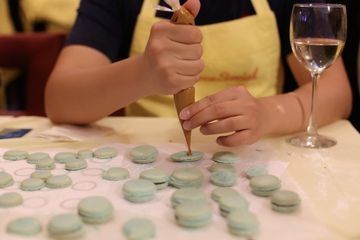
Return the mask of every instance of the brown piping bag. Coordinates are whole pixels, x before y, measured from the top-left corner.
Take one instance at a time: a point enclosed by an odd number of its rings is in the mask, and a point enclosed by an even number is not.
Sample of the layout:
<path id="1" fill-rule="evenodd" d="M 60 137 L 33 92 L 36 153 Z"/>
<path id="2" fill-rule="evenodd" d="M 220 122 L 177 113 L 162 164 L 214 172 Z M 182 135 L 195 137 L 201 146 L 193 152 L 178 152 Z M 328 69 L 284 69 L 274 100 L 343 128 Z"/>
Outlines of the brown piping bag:
<path id="1" fill-rule="evenodd" d="M 191 87 L 186 89 L 182 90 L 174 95 L 174 100 L 179 119 L 185 138 L 187 144 L 188 150 L 188 156 L 192 155 L 191 146 L 191 130 L 189 131 L 184 129 L 183 126 L 183 120 L 181 120 L 179 115 L 182 109 L 183 109 L 193 103 L 194 103 L 195 99 L 195 87 Z M 178 24 L 194 25 L 195 24 L 194 20 L 194 16 L 185 8 L 184 7 L 180 7 L 180 9 L 175 11 L 171 19 L 171 22 Z"/>

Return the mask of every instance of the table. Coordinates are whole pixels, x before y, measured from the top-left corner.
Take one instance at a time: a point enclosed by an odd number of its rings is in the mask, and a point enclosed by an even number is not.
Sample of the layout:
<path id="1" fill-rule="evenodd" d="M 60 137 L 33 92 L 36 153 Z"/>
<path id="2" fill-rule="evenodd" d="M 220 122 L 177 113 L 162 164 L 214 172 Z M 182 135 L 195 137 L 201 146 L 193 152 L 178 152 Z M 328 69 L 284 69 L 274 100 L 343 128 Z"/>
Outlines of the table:
<path id="1" fill-rule="evenodd" d="M 260 221 L 269 231 L 265 234 L 260 234 L 259 239 L 274 239 L 269 236 L 276 236 L 276 239 L 300 239 L 360 239 L 360 135 L 348 121 L 342 120 L 321 128 L 319 132 L 337 139 L 338 143 L 334 148 L 317 150 L 311 149 L 304 149 L 291 146 L 285 143 L 286 136 L 276 137 L 270 137 L 260 140 L 262 144 L 267 144 L 278 153 L 279 160 L 289 163 L 282 180 L 286 187 L 296 190 L 302 196 L 302 206 L 300 214 L 293 216 L 278 216 L 266 207 L 261 210 Z M 38 138 L 28 138 L 0 140 L 0 148 L 12 148 L 22 146 L 28 149 L 62 147 L 81 148 L 88 147 L 92 148 L 108 142 L 118 142 L 126 144 L 157 143 L 183 143 L 183 137 L 177 119 L 171 118 L 141 118 L 119 117 L 108 117 L 95 123 L 96 125 L 113 128 L 115 132 L 108 136 L 75 143 L 60 143 Z M 14 118 L 0 117 L 0 128 L 33 128 L 35 132 L 42 131 L 54 126 L 48 119 L 40 117 L 20 117 Z M 205 151 L 211 149 L 211 152 L 225 149 L 215 144 L 215 136 L 203 136 L 196 129 L 193 133 L 193 147 Z M 187 233 L 179 236 L 185 236 L 189 239 L 211 239 L 216 233 L 210 230 L 208 236 L 197 233 Z M 166 233 L 174 239 L 182 239 L 172 232 L 177 228 L 170 228 Z M 240 151 L 250 146 L 242 146 L 228 150 Z M 301 231 L 302 234 L 290 235 Z M 227 239 L 233 239 L 229 234 Z"/>

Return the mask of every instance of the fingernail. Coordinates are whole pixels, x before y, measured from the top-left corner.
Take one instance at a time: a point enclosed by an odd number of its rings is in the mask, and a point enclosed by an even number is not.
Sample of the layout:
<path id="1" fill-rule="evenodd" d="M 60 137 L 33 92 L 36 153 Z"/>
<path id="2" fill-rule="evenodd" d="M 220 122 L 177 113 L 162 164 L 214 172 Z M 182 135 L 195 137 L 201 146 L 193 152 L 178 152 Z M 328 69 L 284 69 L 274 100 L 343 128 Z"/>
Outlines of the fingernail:
<path id="1" fill-rule="evenodd" d="M 185 121 L 183 124 L 183 128 L 186 130 L 191 130 L 191 125 L 189 121 Z"/>
<path id="2" fill-rule="evenodd" d="M 217 138 L 216 140 L 217 144 L 222 145 L 223 145 L 221 138 Z"/>
<path id="3" fill-rule="evenodd" d="M 182 120 L 186 120 L 189 119 L 190 115 L 190 111 L 185 109 L 186 110 L 182 110 L 180 113 L 180 117 Z"/>

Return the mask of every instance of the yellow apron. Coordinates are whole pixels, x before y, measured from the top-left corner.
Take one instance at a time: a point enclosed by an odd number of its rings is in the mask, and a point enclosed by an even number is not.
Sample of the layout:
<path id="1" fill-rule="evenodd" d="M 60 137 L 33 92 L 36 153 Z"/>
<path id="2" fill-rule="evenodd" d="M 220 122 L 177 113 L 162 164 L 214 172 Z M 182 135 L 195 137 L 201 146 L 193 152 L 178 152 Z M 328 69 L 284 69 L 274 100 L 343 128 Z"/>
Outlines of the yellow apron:
<path id="1" fill-rule="evenodd" d="M 256 13 L 257 14 L 238 19 L 199 27 L 203 35 L 203 44 L 204 53 L 203 58 L 206 66 L 195 86 L 196 90 L 196 100 L 198 100 L 227 88 L 241 85 L 245 86 L 253 96 L 258 97 L 273 95 L 278 92 L 279 86 L 282 81 L 280 72 L 280 45 L 275 16 L 269 6 L 267 0 L 251 0 Z M 155 17 L 155 7 L 160 0 L 144 0 L 142 8 L 137 20 L 131 47 L 130 52 L 130 56 L 142 54 L 145 49 L 152 25 L 162 19 Z M 126 108 L 126 114 L 133 116 L 156 116 L 167 117 L 176 116 L 176 113 L 172 96 L 150 96 L 139 100 Z"/>

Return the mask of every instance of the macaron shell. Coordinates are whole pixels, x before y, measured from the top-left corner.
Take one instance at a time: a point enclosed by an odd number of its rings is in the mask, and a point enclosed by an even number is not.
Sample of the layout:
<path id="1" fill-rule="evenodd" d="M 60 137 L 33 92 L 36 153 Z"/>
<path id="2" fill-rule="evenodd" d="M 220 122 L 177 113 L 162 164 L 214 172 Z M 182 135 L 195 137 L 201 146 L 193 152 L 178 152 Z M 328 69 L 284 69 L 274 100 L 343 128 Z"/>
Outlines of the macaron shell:
<path id="1" fill-rule="evenodd" d="M 235 163 L 239 161 L 239 156 L 235 153 L 228 151 L 219 151 L 221 152 L 217 152 L 212 156 L 212 160 L 216 162 L 228 164 L 232 164 Z"/>
<path id="2" fill-rule="evenodd" d="M 280 189 L 281 185 L 281 182 L 279 178 L 273 175 L 266 174 L 268 175 L 263 175 L 252 177 L 250 180 L 250 187 L 255 195 L 263 197 L 271 196 L 276 190 Z"/>
<path id="3" fill-rule="evenodd" d="M 8 233 L 25 236 L 32 236 L 40 233 L 42 228 L 40 222 L 35 218 L 28 217 L 24 218 L 19 218 L 12 221 L 7 225 L 6 230 Z"/>
<path id="4" fill-rule="evenodd" d="M 156 159 L 158 155 L 158 151 L 154 146 L 148 145 L 139 145 L 141 146 L 137 146 L 130 150 L 130 159 L 135 163 L 143 164 L 150 163 L 154 162 Z"/>
<path id="5" fill-rule="evenodd" d="M 46 187 L 54 189 L 61 188 L 65 188 L 71 186 L 72 182 L 71 178 L 69 176 L 65 175 L 55 175 L 57 176 L 52 176 L 47 179 L 46 182 Z"/>
<path id="6" fill-rule="evenodd" d="M 273 210 L 278 212 L 285 213 L 290 213 L 295 211 L 298 209 L 301 202 L 300 198 L 296 192 L 284 190 L 281 190 L 274 193 L 271 198 L 271 205 Z"/>
<path id="7" fill-rule="evenodd" d="M 211 222 L 212 215 L 211 208 L 206 204 L 192 203 L 188 202 L 190 203 L 184 203 L 179 205 L 175 210 L 175 215 L 176 221 L 180 226 L 188 228 L 196 228 L 203 227 L 207 225 Z"/>
<path id="8" fill-rule="evenodd" d="M 192 151 L 192 155 L 188 155 L 188 152 L 186 151 L 181 151 L 176 153 L 175 153 L 170 156 L 170 158 L 172 161 L 179 162 L 191 162 L 198 161 L 202 159 L 204 155 L 204 153 L 199 151 Z"/>
<path id="9" fill-rule="evenodd" d="M 126 238 L 130 240 L 144 240 L 152 238 L 156 237 L 155 236 L 155 226 L 151 220 L 142 218 L 135 218 L 127 221 L 123 226 L 122 231 Z"/>
<path id="10" fill-rule="evenodd" d="M 13 192 L 9 192 L 11 193 L 5 193 L 1 195 L 0 196 L 0 208 L 6 208 L 18 206 L 22 204 L 23 202 L 23 198 L 19 193 Z"/>
<path id="11" fill-rule="evenodd" d="M 211 197 L 214 201 L 219 202 L 221 198 L 226 197 L 237 197 L 241 195 L 234 189 L 229 187 L 218 187 L 214 189 L 211 194 Z"/>
<path id="12" fill-rule="evenodd" d="M 112 204 L 107 198 L 100 196 L 91 196 L 83 199 L 79 202 L 78 207 L 78 212 L 79 214 L 82 218 L 84 222 L 94 224 L 104 223 L 110 220 L 112 217 L 114 209 Z"/>
<path id="13" fill-rule="evenodd" d="M 68 161 L 75 160 L 77 157 L 76 153 L 72 152 L 58 152 L 60 153 L 55 154 L 54 158 L 56 162 L 60 163 L 64 163 Z"/>
<path id="14" fill-rule="evenodd" d="M 5 152 L 3 156 L 4 159 L 7 160 L 13 161 L 24 160 L 27 158 L 28 154 L 26 151 L 18 150 L 9 150 Z"/>
<path id="15" fill-rule="evenodd" d="M 36 191 L 42 189 L 45 185 L 44 181 L 42 179 L 36 178 L 31 178 L 23 180 L 20 184 L 20 189 L 24 191 Z"/>
<path id="16" fill-rule="evenodd" d="M 36 153 L 32 153 L 28 155 L 27 159 L 27 163 L 32 164 L 36 164 L 38 161 L 46 159 L 50 159 L 50 155 L 48 153 L 40 152 L 34 152 Z"/>
<path id="17" fill-rule="evenodd" d="M 5 188 L 13 185 L 14 183 L 13 177 L 8 173 L 6 172 L 0 172 L 0 189 L 3 188 Z"/>
<path id="18" fill-rule="evenodd" d="M 217 186 L 224 187 L 230 187 L 235 185 L 236 181 L 236 175 L 234 172 L 227 170 L 222 170 L 220 171 L 216 171 L 211 173 L 211 178 L 210 176 L 211 183 L 212 183 Z"/>
<path id="19" fill-rule="evenodd" d="M 110 147 L 101 147 L 103 148 L 99 148 L 94 151 L 94 157 L 100 159 L 110 159 L 116 157 L 118 154 L 118 152 L 116 148 Z"/>
<path id="20" fill-rule="evenodd" d="M 65 163 L 65 169 L 69 171 L 75 171 L 87 168 L 88 164 L 87 166 L 87 162 L 86 160 L 81 158 L 82 159 L 78 159 L 67 161 Z"/>
<path id="21" fill-rule="evenodd" d="M 229 214 L 227 218 L 227 223 L 228 229 L 230 233 L 237 236 L 248 237 L 252 237 L 258 233 L 259 227 L 259 222 L 256 216 L 253 214 L 247 211 L 238 210 Z"/>
<path id="22" fill-rule="evenodd" d="M 130 174 L 128 170 L 124 168 L 120 167 L 113 167 L 103 172 L 102 177 L 104 179 L 110 181 L 116 181 L 123 180 L 129 178 Z"/>
<path id="23" fill-rule="evenodd" d="M 131 180 L 127 182 L 124 184 L 122 189 L 124 197 L 127 200 L 134 203 L 140 203 L 147 202 L 153 199 L 156 191 L 156 187 L 154 183 L 148 180 L 141 179 L 137 179 L 135 180 Z"/>

